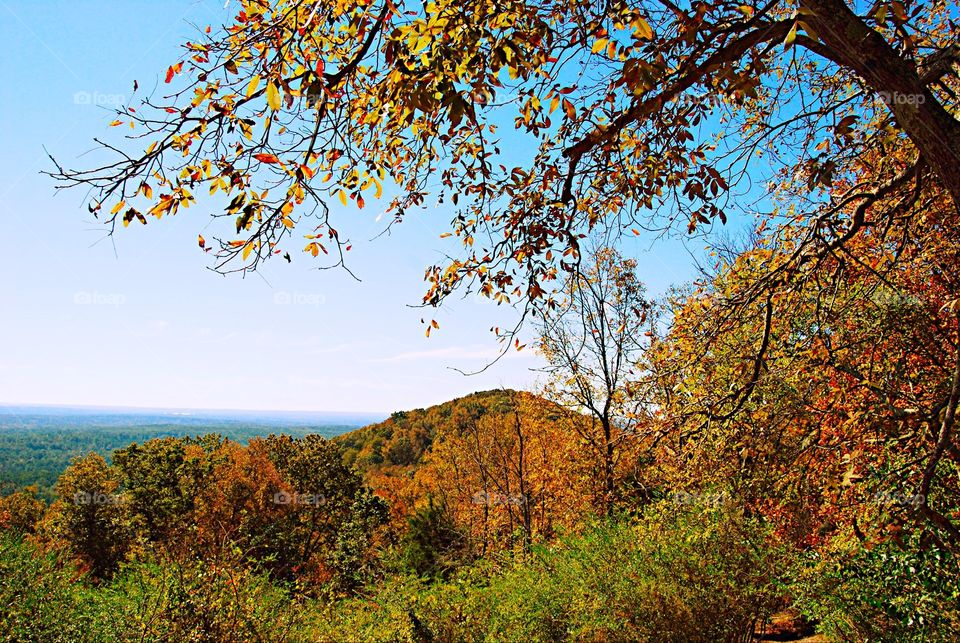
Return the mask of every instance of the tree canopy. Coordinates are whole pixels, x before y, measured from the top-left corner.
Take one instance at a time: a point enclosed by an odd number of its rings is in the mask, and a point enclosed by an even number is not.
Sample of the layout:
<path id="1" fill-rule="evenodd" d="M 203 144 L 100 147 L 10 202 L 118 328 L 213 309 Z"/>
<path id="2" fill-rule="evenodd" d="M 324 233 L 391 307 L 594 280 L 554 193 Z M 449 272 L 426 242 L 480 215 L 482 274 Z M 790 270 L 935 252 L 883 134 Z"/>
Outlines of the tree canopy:
<path id="1" fill-rule="evenodd" d="M 287 249 L 294 228 L 307 237 L 303 251 L 341 266 L 350 247 L 349 224 L 337 211 L 337 203 L 362 207 L 369 198 L 384 198 L 394 223 L 413 208 L 450 201 L 456 208 L 448 233 L 463 243 L 447 262 L 427 267 L 424 302 L 434 306 L 459 287 L 473 288 L 497 301 L 539 305 L 561 286 L 560 273 L 577 269 L 582 237 L 598 229 L 616 234 L 682 228 L 694 231 L 744 212 L 769 222 L 803 228 L 791 265 L 810 260 L 897 216 L 897 200 L 925 190 L 942 193 L 955 209 L 960 201 L 960 136 L 952 71 L 958 55 L 949 1 L 878 1 L 865 9 L 842 0 L 677 2 L 670 0 L 621 0 L 603 3 L 547 0 L 406 3 L 392 0 L 243 0 L 231 22 L 199 34 L 165 73 L 164 85 L 137 105 L 121 108 L 113 125 L 130 127 L 129 140 L 100 142 L 111 158 L 99 167 L 50 171 L 63 185 L 92 187 L 91 211 L 112 226 L 171 215 L 196 203 L 195 191 L 221 195 L 215 240 L 199 239 L 219 270 L 248 270 Z"/>
<path id="2" fill-rule="evenodd" d="M 140 533 L 165 534 L 185 501 L 199 507 L 208 552 L 228 526 L 234 544 L 258 550 L 283 579 L 305 566 L 318 578 L 334 572 L 347 589 L 361 579 L 386 509 L 347 466 L 358 464 L 392 511 L 389 532 L 416 573 L 446 577 L 462 558 L 517 545 L 526 554 L 561 531 L 581 531 L 591 514 L 631 513 L 690 544 L 684 530 L 713 519 L 734 553 L 755 540 L 794 557 L 801 576 L 781 586 L 778 571 L 764 577 L 844 641 L 902 636 L 917 624 L 956 632 L 956 555 L 960 546 L 960 448 L 955 427 L 960 398 L 960 86 L 955 4 L 945 0 L 880 0 L 868 6 L 839 0 L 675 2 L 671 0 L 479 0 L 409 4 L 387 0 L 244 0 L 228 25 L 202 33 L 166 72 L 164 89 L 119 112 L 115 125 L 130 127 L 128 141 L 101 144 L 114 159 L 91 169 L 54 168 L 61 185 L 93 188 L 90 209 L 112 227 L 175 214 L 203 190 L 222 206 L 214 242 L 199 238 L 219 271 L 250 270 L 286 251 L 295 230 L 306 237 L 305 253 L 341 266 L 352 244 L 342 209 L 381 197 L 395 226 L 416 208 L 453 204 L 448 237 L 461 246 L 425 271 L 428 307 L 465 288 L 540 316 L 541 348 L 553 371 L 546 400 L 526 393 L 485 393 L 437 407 L 405 413 L 341 439 L 347 464 L 327 442 L 268 439 L 245 448 L 221 444 L 202 458 L 226 484 L 139 499 Z M 189 445 L 155 443 L 148 449 L 127 449 L 112 468 L 94 457 L 77 462 L 61 479 L 51 521 L 97 571 L 114 567 L 128 546 L 96 549 L 91 534 L 126 534 L 118 507 L 65 505 L 65 493 L 108 494 L 131 484 L 149 490 L 183 474 Z M 659 302 L 648 301 L 633 262 L 617 252 L 624 235 L 703 234 L 734 220 L 747 234 L 741 243 L 711 237 L 713 265 Z M 329 477 L 347 527 L 332 531 L 316 507 L 285 508 L 263 502 L 270 492 L 323 485 Z M 281 522 L 309 540 L 302 550 L 270 531 Z M 30 515 L 19 497 L 6 513 Z M 708 559 L 669 558 L 665 568 Z"/>

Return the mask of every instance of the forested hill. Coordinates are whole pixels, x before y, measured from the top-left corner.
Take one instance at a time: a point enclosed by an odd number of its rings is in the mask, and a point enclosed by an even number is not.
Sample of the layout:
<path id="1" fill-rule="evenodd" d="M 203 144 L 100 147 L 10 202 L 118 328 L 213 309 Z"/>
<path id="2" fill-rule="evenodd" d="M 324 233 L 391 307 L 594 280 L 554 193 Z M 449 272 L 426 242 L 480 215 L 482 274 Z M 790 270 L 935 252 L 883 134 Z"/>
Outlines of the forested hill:
<path id="1" fill-rule="evenodd" d="M 531 392 L 502 389 L 478 392 L 427 408 L 395 413 L 385 421 L 333 438 L 342 446 L 345 463 L 362 474 L 366 483 L 390 505 L 394 523 L 400 526 L 434 502 L 445 509 L 482 551 L 509 542 L 521 531 L 527 539 L 545 537 L 560 528 L 573 528 L 581 516 L 598 511 L 605 501 L 601 472 L 603 465 L 582 441 L 589 418 L 565 411 L 555 403 Z M 635 458 L 627 452 L 616 464 L 616 474 L 623 479 L 625 491 Z"/>
<path id="2" fill-rule="evenodd" d="M 455 428 L 469 418 L 473 420 L 491 413 L 503 416 L 513 411 L 517 392 L 508 388 L 477 392 L 426 408 L 395 412 L 387 419 L 341 435 L 335 438 L 344 448 L 346 462 L 367 474 L 375 471 L 395 473 L 416 466 L 430 449 L 436 436 L 446 430 Z"/>

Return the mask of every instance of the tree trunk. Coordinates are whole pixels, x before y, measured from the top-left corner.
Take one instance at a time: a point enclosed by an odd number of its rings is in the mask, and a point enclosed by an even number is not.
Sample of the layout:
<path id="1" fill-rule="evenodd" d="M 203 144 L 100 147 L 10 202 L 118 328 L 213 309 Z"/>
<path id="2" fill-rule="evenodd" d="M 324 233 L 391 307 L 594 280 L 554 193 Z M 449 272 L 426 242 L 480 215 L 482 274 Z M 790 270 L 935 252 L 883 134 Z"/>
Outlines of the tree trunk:
<path id="1" fill-rule="evenodd" d="M 611 424 L 608 418 L 601 418 L 604 437 L 604 471 L 605 493 L 606 512 L 608 516 L 612 516 L 614 508 L 614 495 L 615 489 L 614 466 L 614 446 L 612 438 L 612 431 Z"/>
<path id="2" fill-rule="evenodd" d="M 800 7 L 808 11 L 799 17 L 810 24 L 825 47 L 811 45 L 810 49 L 853 71 L 874 91 L 882 98 L 900 125 L 918 149 L 922 157 L 938 176 L 952 198 L 955 208 L 960 209 L 960 123 L 940 103 L 920 78 L 914 63 L 900 56 L 879 33 L 872 29 L 841 0 L 801 0 Z"/>

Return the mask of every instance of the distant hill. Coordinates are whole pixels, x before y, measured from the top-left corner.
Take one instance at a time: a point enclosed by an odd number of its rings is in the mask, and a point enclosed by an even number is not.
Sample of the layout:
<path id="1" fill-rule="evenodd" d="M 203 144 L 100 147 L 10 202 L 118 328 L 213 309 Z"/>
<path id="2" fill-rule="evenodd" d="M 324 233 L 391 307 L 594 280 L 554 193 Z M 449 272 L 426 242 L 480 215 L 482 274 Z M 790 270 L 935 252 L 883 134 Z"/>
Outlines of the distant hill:
<path id="1" fill-rule="evenodd" d="M 517 392 L 509 389 L 499 389 L 474 393 L 426 408 L 395 412 L 386 420 L 339 435 L 334 439 L 344 445 L 346 461 L 366 474 L 376 472 L 391 475 L 398 475 L 408 472 L 416 466 L 429 451 L 437 434 L 442 431 L 455 429 L 467 417 L 477 418 L 488 413 L 506 414 L 511 412 Z"/>
<path id="2" fill-rule="evenodd" d="M 333 438 L 343 446 L 345 461 L 360 471 L 369 486 L 390 505 L 392 526 L 401 534 L 412 520 L 436 520 L 439 514 L 459 525 L 465 538 L 481 550 L 511 541 L 521 529 L 531 537 L 546 538 L 560 530 L 575 529 L 584 516 L 601 508 L 604 496 L 597 462 L 579 436 L 589 420 L 533 393 L 508 389 L 477 392 L 432 407 L 394 413 L 386 420 Z M 620 475 L 628 465 L 624 459 Z M 442 514 L 431 513 L 439 506 Z"/>

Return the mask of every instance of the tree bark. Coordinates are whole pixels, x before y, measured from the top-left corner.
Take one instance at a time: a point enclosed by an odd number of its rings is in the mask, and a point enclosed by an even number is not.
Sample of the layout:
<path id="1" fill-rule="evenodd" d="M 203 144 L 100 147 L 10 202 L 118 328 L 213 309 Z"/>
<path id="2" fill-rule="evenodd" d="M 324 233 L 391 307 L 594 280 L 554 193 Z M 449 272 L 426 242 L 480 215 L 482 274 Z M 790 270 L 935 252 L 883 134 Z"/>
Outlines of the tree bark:
<path id="1" fill-rule="evenodd" d="M 612 516 L 614 511 L 615 489 L 614 462 L 614 446 L 612 436 L 612 427 L 609 419 L 604 417 L 602 420 L 602 425 L 604 437 L 604 463 L 606 512 L 608 516 Z"/>
<path id="2" fill-rule="evenodd" d="M 801 0 L 801 20 L 809 23 L 817 34 L 818 40 L 807 37 L 798 38 L 796 42 L 856 73 L 866 84 L 882 98 L 902 128 L 919 150 L 921 156 L 937 175 L 950 195 L 955 207 L 960 212 L 960 123 L 943 106 L 922 80 L 913 62 L 903 57 L 876 31 L 871 28 L 841 0 Z"/>

